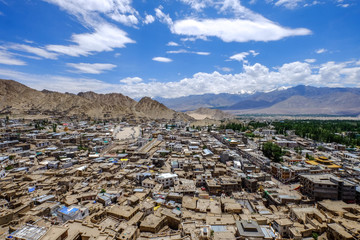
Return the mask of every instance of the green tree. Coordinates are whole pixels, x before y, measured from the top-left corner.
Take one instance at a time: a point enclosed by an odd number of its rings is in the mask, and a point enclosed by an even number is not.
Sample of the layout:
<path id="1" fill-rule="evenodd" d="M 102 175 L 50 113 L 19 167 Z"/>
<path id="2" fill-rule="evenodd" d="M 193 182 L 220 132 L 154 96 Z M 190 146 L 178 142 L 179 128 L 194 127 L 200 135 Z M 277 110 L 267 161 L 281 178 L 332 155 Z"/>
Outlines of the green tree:
<path id="1" fill-rule="evenodd" d="M 282 157 L 284 154 L 282 148 L 275 144 L 271 142 L 267 142 L 263 145 L 262 150 L 263 154 L 271 160 L 275 162 L 280 162 L 282 161 Z"/>
<path id="2" fill-rule="evenodd" d="M 14 168 L 12 165 L 10 165 L 4 168 L 6 169 L 4 170 L 8 171 Z"/>
<path id="3" fill-rule="evenodd" d="M 313 234 L 312 232 L 312 237 L 316 240 L 318 239 L 318 234 L 314 232 Z"/>
<path id="4" fill-rule="evenodd" d="M 310 155 L 307 153 L 306 154 L 306 158 L 309 160 L 314 160 L 314 157 Z"/>
<path id="5" fill-rule="evenodd" d="M 326 149 L 322 146 L 318 146 L 317 149 L 320 151 L 324 151 Z"/>

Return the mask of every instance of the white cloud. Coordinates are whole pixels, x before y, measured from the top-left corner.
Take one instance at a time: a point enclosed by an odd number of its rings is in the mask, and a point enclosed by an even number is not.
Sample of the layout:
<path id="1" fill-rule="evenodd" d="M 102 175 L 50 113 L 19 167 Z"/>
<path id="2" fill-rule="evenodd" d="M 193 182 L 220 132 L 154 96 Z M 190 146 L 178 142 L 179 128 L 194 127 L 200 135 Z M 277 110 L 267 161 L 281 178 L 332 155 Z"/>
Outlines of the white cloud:
<path id="1" fill-rule="evenodd" d="M 95 63 L 67 63 L 67 66 L 74 68 L 75 70 L 74 72 L 80 73 L 97 74 L 103 73 L 105 71 L 110 70 L 116 67 L 117 66 L 113 64 Z"/>
<path id="2" fill-rule="evenodd" d="M 305 2 L 304 0 L 277 0 L 275 3 L 276 6 L 283 6 L 289 9 L 293 9 L 299 6 L 299 4 Z"/>
<path id="3" fill-rule="evenodd" d="M 328 50 L 324 48 L 320 48 L 322 49 L 319 49 L 315 51 L 317 54 L 321 54 L 327 52 Z"/>
<path id="4" fill-rule="evenodd" d="M 9 48 L 20 51 L 23 51 L 34 54 L 43 58 L 50 59 L 57 59 L 57 54 L 53 53 L 50 52 L 42 48 L 34 47 L 28 45 L 22 44 L 11 44 Z"/>
<path id="5" fill-rule="evenodd" d="M 222 18 L 220 19 L 205 19 L 201 20 L 195 19 L 188 19 L 176 21 L 173 26 L 172 30 L 175 34 L 193 36 L 197 37 L 201 36 L 210 37 L 217 37 L 221 39 L 225 42 L 237 42 L 260 41 L 265 41 L 263 42 L 279 40 L 286 37 L 307 35 L 312 34 L 310 30 L 303 28 L 292 29 L 283 27 L 269 20 L 257 19 L 258 20 L 242 19 L 228 19 Z"/>
<path id="6" fill-rule="evenodd" d="M 260 54 L 261 53 L 259 53 L 254 50 L 249 50 L 249 54 L 250 52 L 254 57 Z"/>
<path id="7" fill-rule="evenodd" d="M 316 61 L 316 59 L 305 59 L 305 62 L 310 63 L 315 63 Z"/>
<path id="8" fill-rule="evenodd" d="M 90 33 L 76 34 L 72 34 L 71 41 L 76 44 L 68 45 L 47 45 L 46 48 L 47 50 L 67 55 L 74 56 L 85 56 L 90 55 L 96 52 L 111 51 L 115 48 L 121 48 L 125 47 L 125 44 L 136 42 L 128 37 L 126 33 L 115 26 L 105 23 L 95 27 L 94 32 Z"/>
<path id="9" fill-rule="evenodd" d="M 173 22 L 171 18 L 168 14 L 163 13 L 162 9 L 164 8 L 161 6 L 159 6 L 159 7 L 155 9 L 156 16 L 159 20 L 161 22 L 168 25 L 171 28 L 173 24 Z"/>
<path id="10" fill-rule="evenodd" d="M 189 51 L 184 49 L 180 49 L 178 50 L 174 50 L 168 51 L 165 53 L 174 54 L 185 53 L 189 53 Z"/>
<path id="11" fill-rule="evenodd" d="M 346 3 L 345 4 L 343 0 L 332 0 L 328 1 L 314 0 L 266 0 L 267 3 L 270 3 L 275 5 L 276 6 L 280 7 L 284 7 L 288 9 L 295 9 L 299 7 L 308 7 L 317 5 L 322 4 L 328 3 L 329 2 L 335 4 L 339 7 L 343 7 L 346 8 L 350 6 L 350 4 Z"/>
<path id="12" fill-rule="evenodd" d="M 253 12 L 249 9 L 241 5 L 241 4 L 240 0 L 225 0 L 216 8 L 218 8 L 220 13 L 225 13 L 231 12 L 235 14 L 237 16 L 236 17 L 244 19 L 253 19 L 251 20 L 258 19 L 265 19 L 264 17 L 259 14 L 257 14 Z"/>
<path id="13" fill-rule="evenodd" d="M 243 53 L 239 53 L 234 55 L 229 58 L 231 60 L 235 60 L 241 62 L 245 60 L 245 58 L 250 54 L 247 52 L 241 52 Z"/>
<path id="14" fill-rule="evenodd" d="M 45 1 L 57 5 L 64 10 L 71 14 L 76 16 L 84 23 L 91 26 L 97 25 L 101 18 L 100 15 L 101 14 L 118 22 L 122 23 L 126 25 L 133 25 L 138 23 L 138 20 L 136 16 L 139 13 L 131 6 L 132 2 L 131 0 L 101 0 L 103 1 L 95 0 L 44 0 Z"/>
<path id="15" fill-rule="evenodd" d="M 324 4 L 324 2 L 315 0 L 314 1 L 307 3 L 306 3 L 302 6 L 306 7 L 315 6 L 315 5 Z"/>
<path id="16" fill-rule="evenodd" d="M 226 42 L 270 41 L 274 41 L 293 36 L 301 36 L 308 35 L 312 33 L 309 29 L 303 28 L 298 28 L 292 29 L 281 25 L 270 20 L 259 14 L 254 12 L 242 5 L 240 0 L 225 0 L 221 1 L 209 0 L 180 0 L 183 2 L 188 4 L 194 9 L 199 12 L 206 7 L 213 7 L 217 10 L 219 14 L 226 15 L 233 14 L 234 18 L 226 18 L 204 19 L 198 17 L 190 17 L 181 20 L 175 21 L 174 25 L 169 25 L 173 33 L 180 35 L 185 35 L 190 36 L 181 40 L 194 41 L 200 38 L 213 37 L 217 37 Z M 292 9 L 305 0 L 276 0 L 275 5 L 279 6 L 281 5 Z M 313 5 L 319 3 L 316 0 L 309 4 Z M 250 5 L 256 2 L 254 1 L 250 1 Z M 267 2 L 275 2 L 272 0 L 267 0 Z"/>
<path id="17" fill-rule="evenodd" d="M 287 87 L 301 84 L 317 86 L 327 86 L 328 84 L 345 86 L 349 85 L 355 87 L 360 85 L 356 80 L 360 75 L 360 67 L 355 66 L 354 62 L 344 63 L 327 63 L 316 67 L 304 62 L 295 62 L 285 64 L 272 71 L 267 67 L 258 63 L 251 65 L 243 65 L 244 71 L 236 74 L 220 74 L 219 72 L 207 73 L 200 72 L 195 74 L 190 78 L 185 78 L 179 81 L 163 83 L 162 82 L 144 83 L 128 86 L 122 86 L 121 88 L 127 95 L 140 97 L 146 95 L 152 96 L 173 97 L 177 97 L 189 95 L 195 95 L 209 93 L 233 93 L 259 91 L 268 91 L 283 86 Z M 328 81 L 329 77 L 332 81 L 330 84 Z"/>
<path id="18" fill-rule="evenodd" d="M 150 15 L 146 15 L 144 22 L 146 24 L 150 24 L 155 21 L 155 20 L 154 16 Z"/>
<path id="19" fill-rule="evenodd" d="M 350 6 L 350 4 L 349 4 L 340 4 L 336 5 L 344 8 L 346 8 Z"/>
<path id="20" fill-rule="evenodd" d="M 1 50 L 0 48 L 0 64 L 12 65 L 16 65 L 21 66 L 21 65 L 25 65 L 27 64 L 23 61 L 15 58 L 14 59 L 13 54 L 12 54 L 4 50 Z"/>
<path id="21" fill-rule="evenodd" d="M 178 50 L 174 50 L 168 51 L 165 53 L 172 54 L 187 53 L 201 55 L 206 56 L 212 54 L 209 52 L 203 52 L 189 51 L 184 49 L 180 49 Z"/>
<path id="22" fill-rule="evenodd" d="M 233 71 L 233 69 L 228 67 L 215 67 L 218 69 L 224 72 L 229 72 Z"/>
<path id="23" fill-rule="evenodd" d="M 125 78 L 119 81 L 122 83 L 127 84 L 129 85 L 134 84 L 135 84 L 139 83 L 143 81 L 143 79 L 139 77 L 129 77 Z"/>
<path id="24" fill-rule="evenodd" d="M 73 34 L 70 41 L 75 44 L 69 45 L 46 45 L 46 50 L 71 56 L 86 56 L 98 52 L 107 51 L 111 51 L 115 48 L 123 48 L 128 43 L 133 43 L 135 42 L 126 35 L 128 34 L 116 26 L 108 22 L 113 20 L 126 25 L 131 26 L 138 24 L 138 12 L 131 6 L 132 0 L 104 0 L 100 1 L 96 0 L 42 0 L 58 6 L 70 14 L 76 16 L 81 23 L 87 28 L 91 30 L 91 33 Z"/>
<path id="25" fill-rule="evenodd" d="M 167 46 L 179 46 L 179 44 L 175 42 L 171 41 L 167 43 Z"/>
<path id="26" fill-rule="evenodd" d="M 138 24 L 139 20 L 138 19 L 135 15 L 116 14 L 115 14 L 111 16 L 112 19 L 116 21 L 124 24 L 130 26 Z"/>
<path id="27" fill-rule="evenodd" d="M 191 6 L 191 8 L 192 8 L 197 11 L 200 11 L 206 7 L 209 6 L 213 5 L 213 1 L 211 0 L 182 0 L 180 1 Z"/>
<path id="28" fill-rule="evenodd" d="M 194 52 L 195 54 L 200 55 L 206 56 L 212 54 L 209 52 Z"/>
<path id="29" fill-rule="evenodd" d="M 155 61 L 167 63 L 172 62 L 172 59 L 164 57 L 155 57 L 151 60 Z"/>
<path id="30" fill-rule="evenodd" d="M 208 41 L 208 38 L 205 36 L 197 36 L 195 37 L 191 37 L 181 38 L 180 40 L 184 42 L 188 41 L 192 42 L 196 42 L 194 41 L 199 40 Z"/>
<path id="31" fill-rule="evenodd" d="M 233 60 L 241 62 L 248 63 L 248 60 L 247 62 L 246 57 L 250 55 L 250 54 L 255 57 L 255 55 L 256 57 L 259 53 L 253 50 L 249 50 L 248 52 L 242 52 L 234 55 L 230 57 L 229 56 L 229 60 Z"/>
<path id="32" fill-rule="evenodd" d="M 76 93 L 82 91 L 93 91 L 101 93 L 116 92 L 120 92 L 131 97 L 153 96 L 172 97 L 176 97 L 209 93 L 234 93 L 260 91 L 268 91 L 282 87 L 296 86 L 300 84 L 316 86 L 337 86 L 360 87 L 360 66 L 356 64 L 359 60 L 344 62 L 329 62 L 318 65 L 312 65 L 308 63 L 299 61 L 285 64 L 274 69 L 269 69 L 268 67 L 258 63 L 251 65 L 243 65 L 243 71 L 235 74 L 222 74 L 216 71 L 211 73 L 198 72 L 189 78 L 184 78 L 178 81 L 166 82 L 153 81 L 145 84 L 141 79 L 137 77 L 125 79 L 118 84 L 107 83 L 96 79 L 82 78 L 70 78 L 61 76 L 43 75 L 33 75 L 5 69 L 0 69 L 0 78 L 14 79 L 37 89 L 47 89 L 56 91 Z"/>

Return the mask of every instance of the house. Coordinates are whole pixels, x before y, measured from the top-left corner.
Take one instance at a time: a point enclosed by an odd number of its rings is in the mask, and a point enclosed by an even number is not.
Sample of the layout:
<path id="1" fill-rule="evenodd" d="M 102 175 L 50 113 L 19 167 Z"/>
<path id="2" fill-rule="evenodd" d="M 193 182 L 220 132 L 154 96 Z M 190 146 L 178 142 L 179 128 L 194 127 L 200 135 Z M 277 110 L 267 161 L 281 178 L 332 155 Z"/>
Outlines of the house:
<path id="1" fill-rule="evenodd" d="M 154 180 L 148 178 L 142 181 L 142 187 L 153 189 L 155 187 L 156 183 Z"/>
<path id="2" fill-rule="evenodd" d="M 163 185 L 163 187 L 166 187 L 173 186 L 175 182 L 175 180 L 179 179 L 177 174 L 167 173 L 163 173 L 161 174 L 160 174 L 155 177 L 155 181 Z"/>
<path id="3" fill-rule="evenodd" d="M 257 222 L 253 220 L 243 220 L 239 221 L 236 221 L 236 223 L 238 239 L 244 240 L 247 239 L 263 239 L 265 236 L 261 229 L 261 228 Z"/>
<path id="4" fill-rule="evenodd" d="M 69 206 L 69 207 L 62 205 L 64 206 L 59 206 L 61 207 L 57 209 L 56 213 L 59 219 L 64 222 L 71 220 L 82 219 L 89 215 L 89 211 L 87 208 L 79 206 Z"/>

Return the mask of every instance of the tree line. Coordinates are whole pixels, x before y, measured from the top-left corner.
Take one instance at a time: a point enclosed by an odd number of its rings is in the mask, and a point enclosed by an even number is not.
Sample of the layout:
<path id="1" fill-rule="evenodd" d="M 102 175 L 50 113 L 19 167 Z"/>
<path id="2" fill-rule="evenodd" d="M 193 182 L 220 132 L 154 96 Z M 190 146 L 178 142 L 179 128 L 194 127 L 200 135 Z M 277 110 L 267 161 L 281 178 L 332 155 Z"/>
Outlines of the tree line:
<path id="1" fill-rule="evenodd" d="M 286 121 L 273 122 L 272 124 L 277 132 L 277 133 L 286 135 L 286 130 L 295 130 L 295 134 L 301 137 L 305 138 L 309 138 L 313 140 L 327 143 L 331 143 L 333 142 L 350 146 L 360 146 L 360 121 L 340 120 L 284 120 Z"/>

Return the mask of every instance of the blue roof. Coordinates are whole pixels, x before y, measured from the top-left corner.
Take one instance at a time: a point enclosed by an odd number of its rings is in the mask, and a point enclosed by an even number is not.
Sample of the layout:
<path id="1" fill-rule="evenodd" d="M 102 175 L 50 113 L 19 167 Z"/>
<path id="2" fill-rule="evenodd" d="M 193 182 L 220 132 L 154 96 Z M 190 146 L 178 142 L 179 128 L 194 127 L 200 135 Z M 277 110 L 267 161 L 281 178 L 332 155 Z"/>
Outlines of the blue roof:
<path id="1" fill-rule="evenodd" d="M 204 154 L 209 155 L 209 154 L 213 154 L 212 151 L 209 150 L 209 149 L 205 149 L 203 150 Z"/>
<path id="2" fill-rule="evenodd" d="M 144 192 L 144 189 L 140 188 L 136 188 L 132 191 L 137 192 Z"/>
<path id="3" fill-rule="evenodd" d="M 69 208 L 65 206 L 63 206 L 60 210 L 59 208 L 59 212 L 60 212 L 67 215 L 73 215 L 79 210 L 78 208 L 74 208 L 73 206 L 73 208 Z"/>

